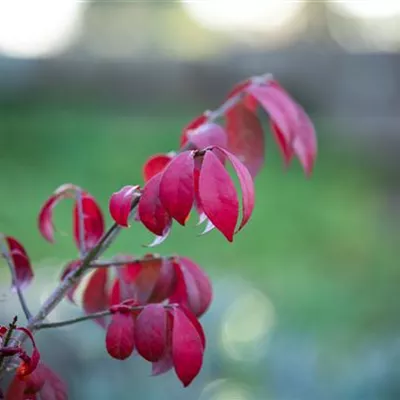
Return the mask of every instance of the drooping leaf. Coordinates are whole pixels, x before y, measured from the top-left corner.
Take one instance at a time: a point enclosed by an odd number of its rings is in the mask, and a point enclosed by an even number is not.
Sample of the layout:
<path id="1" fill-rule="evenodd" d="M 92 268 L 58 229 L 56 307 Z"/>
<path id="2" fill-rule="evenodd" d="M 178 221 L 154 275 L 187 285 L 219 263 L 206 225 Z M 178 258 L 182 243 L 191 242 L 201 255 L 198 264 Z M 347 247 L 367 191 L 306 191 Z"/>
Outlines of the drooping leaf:
<path id="1" fill-rule="evenodd" d="M 171 217 L 178 221 L 181 225 L 185 225 L 186 220 L 192 208 L 194 199 L 194 161 L 192 151 L 185 151 L 175 157 L 163 171 L 160 183 L 159 190 L 160 201 L 167 212 Z"/>
<path id="2" fill-rule="evenodd" d="M 228 149 L 233 153 L 244 163 L 249 170 L 252 176 L 256 176 L 259 171 L 263 166 L 265 157 L 265 144 L 263 128 L 256 114 L 249 109 L 244 103 L 240 102 L 229 110 L 226 114 L 226 127 L 228 134 Z"/>
<path id="3" fill-rule="evenodd" d="M 106 268 L 99 268 L 94 271 L 88 282 L 83 294 L 83 308 L 85 313 L 89 314 L 105 310 L 109 307 L 109 297 L 107 289 L 108 277 L 108 272 Z M 100 326 L 105 327 L 106 324 L 104 316 L 95 320 Z"/>
<path id="4" fill-rule="evenodd" d="M 161 203 L 159 197 L 159 192 L 160 182 L 162 174 L 160 173 L 149 180 L 145 186 L 138 207 L 138 215 L 141 222 L 153 233 L 158 236 L 163 236 L 171 221 L 171 218 Z"/>
<path id="5" fill-rule="evenodd" d="M 86 251 L 94 247 L 100 239 L 104 233 L 104 227 L 105 227 L 103 215 L 101 210 L 93 196 L 85 192 L 81 192 L 80 198 L 83 216 L 83 221 L 80 223 L 80 207 L 77 200 L 75 203 L 73 214 L 73 229 L 75 242 L 78 248 L 81 249 L 82 241 Z"/>
<path id="6" fill-rule="evenodd" d="M 204 157 L 199 180 L 199 196 L 204 212 L 215 227 L 222 232 L 227 239 L 232 243 L 239 212 L 239 205 L 235 187 L 228 173 L 218 158 L 213 151 L 207 151 Z"/>
<path id="7" fill-rule="evenodd" d="M 134 321 L 132 315 L 129 313 L 114 313 L 106 334 L 106 348 L 111 357 L 121 360 L 124 360 L 132 354 L 135 345 L 134 340 Z"/>
<path id="8" fill-rule="evenodd" d="M 14 238 L 9 236 L 5 236 L 0 234 L 1 253 L 10 263 L 14 271 L 16 282 L 12 282 L 12 287 L 18 286 L 23 289 L 27 287 L 31 282 L 34 276 L 33 271 L 30 260 L 26 251 L 20 242 Z"/>
<path id="9" fill-rule="evenodd" d="M 177 306 L 173 311 L 172 349 L 173 361 L 176 374 L 185 387 L 188 386 L 199 373 L 202 365 L 204 348 L 199 333 L 185 313 Z"/>
<path id="10" fill-rule="evenodd" d="M 163 258 L 161 266 L 157 280 L 150 297 L 148 301 L 152 303 L 158 303 L 163 301 L 172 295 L 174 291 L 176 283 L 176 274 L 174 266 L 172 261 L 168 258 Z"/>
<path id="11" fill-rule="evenodd" d="M 143 309 L 136 320 L 135 329 L 135 341 L 137 350 L 140 355 L 147 360 L 153 362 L 159 361 L 165 353 L 167 346 L 167 314 L 162 304 L 150 304 Z"/>
<path id="12" fill-rule="evenodd" d="M 145 182 L 149 181 L 152 177 L 159 173 L 163 171 L 164 169 L 169 163 L 172 160 L 173 156 L 169 154 L 156 154 L 149 158 L 144 165 L 143 170 L 143 174 L 144 180 Z"/>
<path id="13" fill-rule="evenodd" d="M 224 149 L 220 148 L 216 150 L 223 152 L 232 164 L 233 167 L 238 177 L 241 189 L 242 195 L 242 220 L 239 227 L 237 231 L 239 231 L 246 225 L 250 218 L 254 209 L 255 195 L 253 179 L 249 171 L 243 163 L 234 155 Z"/>
<path id="14" fill-rule="evenodd" d="M 114 193 L 111 197 L 109 203 L 109 211 L 111 216 L 116 223 L 121 226 L 125 227 L 129 227 L 129 218 L 131 211 L 133 200 L 137 197 L 138 193 L 139 186 L 125 186 L 119 191 Z"/>
<path id="15" fill-rule="evenodd" d="M 51 369 L 47 366 L 41 363 L 33 374 L 30 376 L 28 388 L 30 386 L 36 388 L 41 387 L 39 392 L 41 400 L 68 400 L 67 387 L 64 381 Z"/>

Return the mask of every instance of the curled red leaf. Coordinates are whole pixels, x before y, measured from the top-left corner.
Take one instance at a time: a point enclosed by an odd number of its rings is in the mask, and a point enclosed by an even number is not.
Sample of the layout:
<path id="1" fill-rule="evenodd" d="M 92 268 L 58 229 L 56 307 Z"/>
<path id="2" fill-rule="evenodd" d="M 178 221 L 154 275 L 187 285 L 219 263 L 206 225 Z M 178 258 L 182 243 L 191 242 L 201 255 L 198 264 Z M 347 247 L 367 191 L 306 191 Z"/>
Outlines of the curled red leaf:
<path id="1" fill-rule="evenodd" d="M 128 358 L 132 353 L 134 349 L 134 321 L 132 315 L 129 313 L 115 313 L 113 316 L 106 333 L 106 347 L 107 351 L 111 357 L 121 360 Z"/>
<path id="2" fill-rule="evenodd" d="M 202 366 L 204 349 L 201 338 L 196 328 L 184 312 L 177 306 L 173 311 L 172 349 L 173 361 L 176 374 L 185 387 L 189 385 L 198 374 Z"/>
<path id="3" fill-rule="evenodd" d="M 163 206 L 169 215 L 176 220 L 182 225 L 184 225 L 193 205 L 194 197 L 194 161 L 192 151 L 185 151 L 174 158 L 165 169 L 162 174 L 160 182 L 159 191 L 160 200 Z"/>
<path id="4" fill-rule="evenodd" d="M 135 324 L 135 341 L 137 350 L 140 355 L 147 360 L 153 362 L 159 361 L 165 354 L 167 346 L 167 314 L 162 304 L 149 304 L 141 312 L 138 317 Z"/>
<path id="5" fill-rule="evenodd" d="M 161 172 L 162 172 L 172 159 L 172 155 L 168 154 L 156 154 L 149 158 L 144 165 L 143 170 L 144 181 L 146 182 L 150 180 L 152 177 Z"/>
<path id="6" fill-rule="evenodd" d="M 33 271 L 30 260 L 26 251 L 20 242 L 14 238 L 9 236 L 4 236 L 0 234 L 1 253 L 6 260 L 10 263 L 10 267 L 13 268 L 16 282 L 12 281 L 12 286 L 14 289 L 16 285 L 21 288 L 26 288 L 31 282 L 34 276 Z"/>
<path id="7" fill-rule="evenodd" d="M 224 234 L 228 241 L 232 242 L 239 213 L 239 206 L 235 187 L 231 178 L 221 162 L 213 151 L 207 151 L 204 156 L 203 162 L 200 173 L 198 193 L 201 203 L 204 212 L 214 226 Z"/>
<path id="8" fill-rule="evenodd" d="M 161 172 L 149 180 L 145 186 L 142 193 L 138 208 L 138 215 L 141 222 L 153 233 L 158 236 L 163 236 L 170 224 L 171 218 L 161 203 L 159 197 L 159 193 L 160 181 L 162 176 Z"/>
<path id="9" fill-rule="evenodd" d="M 254 209 L 255 195 L 253 179 L 249 171 L 243 163 L 234 155 L 224 149 L 220 148 L 218 150 L 224 153 L 231 163 L 238 177 L 241 189 L 242 195 L 242 220 L 239 227 L 237 231 L 239 231 L 246 225 L 250 218 Z"/>
<path id="10" fill-rule="evenodd" d="M 129 217 L 131 212 L 132 204 L 133 200 L 137 197 L 138 193 L 139 186 L 125 186 L 119 191 L 114 193 L 111 197 L 109 203 L 109 208 L 110 214 L 114 221 L 119 225 L 125 227 L 129 227 Z"/>
<path id="11" fill-rule="evenodd" d="M 76 244 L 79 249 L 83 246 L 85 251 L 86 251 L 94 247 L 100 239 L 104 233 L 104 227 L 105 227 L 103 215 L 101 210 L 93 196 L 85 192 L 81 192 L 75 203 L 73 215 L 74 215 L 73 221 L 74 229 L 74 237 Z M 80 217 L 80 208 L 82 212 L 82 216 Z M 78 205 L 80 201 L 82 205 Z M 81 217 L 83 220 L 79 221 Z"/>

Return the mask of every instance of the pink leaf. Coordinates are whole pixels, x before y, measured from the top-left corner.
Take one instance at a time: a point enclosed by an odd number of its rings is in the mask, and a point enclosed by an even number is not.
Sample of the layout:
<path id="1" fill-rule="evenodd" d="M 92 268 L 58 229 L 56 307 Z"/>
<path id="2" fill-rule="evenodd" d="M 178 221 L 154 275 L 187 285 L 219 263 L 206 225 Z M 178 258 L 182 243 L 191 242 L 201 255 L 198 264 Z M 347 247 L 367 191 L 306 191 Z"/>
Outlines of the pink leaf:
<path id="1" fill-rule="evenodd" d="M 152 177 L 159 173 L 163 171 L 164 169 L 169 163 L 173 157 L 167 154 L 156 154 L 149 158 L 146 162 L 143 168 L 143 174 L 145 182 L 149 181 Z"/>
<path id="2" fill-rule="evenodd" d="M 294 152 L 292 148 L 289 144 L 285 139 L 285 137 L 276 124 L 271 120 L 270 126 L 272 132 L 275 137 L 275 139 L 282 154 L 284 160 L 285 166 L 289 165 L 293 157 Z"/>
<path id="3" fill-rule="evenodd" d="M 90 278 L 83 294 L 83 308 L 85 313 L 89 314 L 100 311 L 106 310 L 109 306 L 109 298 L 107 290 L 108 276 L 108 272 L 106 268 L 99 268 L 94 272 Z M 100 326 L 105 327 L 105 317 L 96 319 L 96 321 Z"/>
<path id="4" fill-rule="evenodd" d="M 238 158 L 224 149 L 220 148 L 219 150 L 225 154 L 231 162 L 238 177 L 242 193 L 242 220 L 240 225 L 237 231 L 240 231 L 246 224 L 249 220 L 252 214 L 254 207 L 255 196 L 253 179 L 248 169 L 242 164 Z"/>
<path id="5" fill-rule="evenodd" d="M 204 348 L 199 333 L 190 320 L 182 310 L 178 307 L 173 310 L 173 313 L 172 350 L 173 360 L 176 374 L 186 388 L 199 373 L 202 365 Z"/>
<path id="6" fill-rule="evenodd" d="M 106 337 L 106 348 L 111 357 L 121 360 L 124 360 L 130 356 L 134 349 L 134 321 L 132 315 L 129 313 L 117 313 L 113 315 L 110 325 L 108 327 Z"/>
<path id="7" fill-rule="evenodd" d="M 239 103 L 226 112 L 226 127 L 228 134 L 228 147 L 231 152 L 238 156 L 247 167 L 251 173 L 252 176 L 256 176 L 263 165 L 265 157 L 265 145 L 263 129 L 261 124 L 256 114 L 247 108 L 245 104 Z M 223 147 L 227 146 L 219 146 Z"/>
<path id="8" fill-rule="evenodd" d="M 160 200 L 165 209 L 171 217 L 177 220 L 181 225 L 185 225 L 186 220 L 191 210 L 194 199 L 194 161 L 192 151 L 185 151 L 178 155 L 171 161 L 162 174 L 159 189 Z"/>
<path id="9" fill-rule="evenodd" d="M 201 324 L 193 312 L 184 306 L 180 306 L 180 307 L 197 331 L 200 337 L 203 348 L 204 350 L 206 346 L 206 337 L 203 328 Z"/>
<path id="10" fill-rule="evenodd" d="M 195 129 L 188 131 L 187 136 L 190 142 L 195 145 L 197 149 L 201 150 L 206 148 L 210 146 L 214 146 L 227 147 L 227 134 L 224 129 L 219 125 L 215 123 L 205 123 Z"/>
<path id="11" fill-rule="evenodd" d="M 204 212 L 215 227 L 222 232 L 228 241 L 232 242 L 236 224 L 238 219 L 239 210 L 239 206 L 235 187 L 228 173 L 218 158 L 213 151 L 207 151 L 204 157 L 203 164 L 200 172 L 199 185 L 199 196 Z"/>
<path id="12" fill-rule="evenodd" d="M 121 303 L 122 299 L 123 301 L 121 294 L 120 279 L 116 278 L 115 279 L 111 287 L 109 302 L 110 306 L 116 305 Z"/>
<path id="13" fill-rule="evenodd" d="M 148 361 L 155 362 L 162 358 L 167 348 L 167 315 L 163 305 L 159 304 L 150 304 L 143 309 L 136 320 L 135 329 L 135 341 L 137 350 L 140 355 Z"/>
<path id="14" fill-rule="evenodd" d="M 316 157 L 317 153 L 317 143 L 315 130 L 312 122 L 308 116 L 303 109 L 299 105 L 298 112 L 298 127 L 297 134 L 294 140 L 293 144 L 293 148 L 306 174 L 309 176 L 312 172 Z"/>
<path id="15" fill-rule="evenodd" d="M 116 192 L 111 196 L 109 204 L 109 209 L 111 216 L 116 223 L 121 226 L 125 227 L 129 227 L 129 217 L 131 212 L 132 204 L 133 200 L 137 197 L 138 193 L 139 186 L 124 186 L 120 191 Z"/>
<path id="16" fill-rule="evenodd" d="M 193 119 L 193 120 L 183 129 L 181 137 L 181 141 L 180 146 L 182 147 L 186 145 L 189 140 L 189 132 L 195 129 L 196 129 L 202 125 L 206 122 L 207 122 L 207 117 L 205 113 Z"/>
<path id="17" fill-rule="evenodd" d="M 156 362 L 152 362 L 152 376 L 157 376 L 165 373 L 172 369 L 174 365 L 173 363 L 172 352 L 171 348 L 170 348 L 166 350 L 166 351 L 163 358 Z"/>
<path id="18" fill-rule="evenodd" d="M 138 206 L 138 214 L 141 222 L 153 233 L 158 236 L 164 236 L 166 229 L 170 224 L 171 218 L 161 203 L 159 197 L 159 193 L 160 181 L 162 176 L 161 172 L 149 180 L 145 186 Z"/>
<path id="19" fill-rule="evenodd" d="M 2 251 L 3 255 L 11 264 L 11 266 L 14 270 L 15 274 L 16 282 L 12 282 L 12 286 L 14 289 L 16 285 L 21 288 L 25 288 L 29 285 L 32 280 L 34 275 L 30 261 L 25 249 L 15 238 L 8 236 L 2 236 L 6 246 L 2 246 Z M 0 234 L 0 242 L 2 238 Z"/>
<path id="20" fill-rule="evenodd" d="M 104 219 L 100 208 L 93 197 L 89 193 L 82 192 L 81 195 L 83 219 L 82 225 L 79 220 L 79 207 L 76 201 L 74 208 L 74 220 L 73 218 L 74 226 L 74 237 L 77 247 L 81 249 L 81 238 L 82 236 L 86 251 L 87 250 L 93 248 L 104 234 Z M 83 233 L 81 232 L 81 228 L 83 228 Z"/>

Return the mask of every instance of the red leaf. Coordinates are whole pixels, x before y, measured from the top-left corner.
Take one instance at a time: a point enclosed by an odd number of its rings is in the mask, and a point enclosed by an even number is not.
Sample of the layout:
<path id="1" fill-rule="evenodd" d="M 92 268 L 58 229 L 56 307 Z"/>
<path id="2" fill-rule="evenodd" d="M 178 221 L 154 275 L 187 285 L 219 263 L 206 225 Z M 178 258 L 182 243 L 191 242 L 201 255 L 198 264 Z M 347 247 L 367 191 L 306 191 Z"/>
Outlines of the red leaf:
<path id="1" fill-rule="evenodd" d="M 185 257 L 180 257 L 179 260 L 181 270 L 183 274 L 188 300 L 188 304 L 191 311 L 198 317 L 205 313 L 209 306 L 212 300 L 212 288 L 210 279 L 202 269 L 190 259 Z"/>
<path id="2" fill-rule="evenodd" d="M 293 148 L 296 154 L 299 159 L 306 174 L 309 175 L 311 174 L 315 161 L 317 153 L 317 143 L 315 130 L 312 122 L 308 116 L 303 109 L 299 105 L 298 112 L 298 127 L 297 134 L 293 142 Z"/>
<path id="3" fill-rule="evenodd" d="M 249 171 L 241 162 L 238 158 L 224 149 L 220 148 L 219 150 L 225 154 L 231 162 L 234 169 L 238 177 L 242 193 L 242 220 L 240 225 L 237 231 L 240 231 L 246 224 L 249 220 L 252 214 L 254 207 L 255 196 L 254 189 L 254 185 L 252 177 Z"/>
<path id="4" fill-rule="evenodd" d="M 199 184 L 199 196 L 204 212 L 215 227 L 222 232 L 228 240 L 232 243 L 239 212 L 238 210 L 239 206 L 235 187 L 228 173 L 218 158 L 213 151 L 207 151 L 204 156 L 203 163 L 200 173 Z"/>
<path id="5" fill-rule="evenodd" d="M 155 362 L 162 358 L 167 348 L 167 314 L 162 304 L 150 304 L 143 309 L 136 320 L 135 329 L 135 341 L 137 350 L 140 355 L 148 361 Z"/>
<path id="6" fill-rule="evenodd" d="M 265 146 L 263 128 L 256 114 L 248 109 L 245 104 L 239 103 L 226 112 L 226 127 L 228 134 L 228 147 L 231 152 L 237 155 L 249 170 L 252 176 L 256 176 L 263 165 L 265 157 Z M 223 147 L 227 146 L 219 146 Z"/>
<path id="7" fill-rule="evenodd" d="M 162 174 L 159 189 L 160 200 L 165 209 L 171 217 L 175 219 L 182 225 L 184 225 L 193 205 L 194 197 L 194 161 L 192 151 L 185 151 L 178 155 L 171 161 Z"/>
<path id="8" fill-rule="evenodd" d="M 3 239 L 6 245 L 7 246 L 2 246 L 2 252 L 4 257 L 10 261 L 14 270 L 15 274 L 16 282 L 12 282 L 13 289 L 17 284 L 20 288 L 24 288 L 28 286 L 32 280 L 34 275 L 30 261 L 25 249 L 15 238 L 8 236 L 3 236 Z M 2 238 L 0 234 L 0 242 Z"/>
<path id="9" fill-rule="evenodd" d="M 212 288 L 210 280 L 203 270 L 189 259 L 185 257 L 180 257 L 175 264 L 177 280 L 174 292 L 170 298 L 170 303 L 177 303 L 187 308 L 198 317 L 202 315 L 208 308 L 212 300 Z"/>
<path id="10" fill-rule="evenodd" d="M 24 357 L 24 358 L 17 370 L 17 373 L 18 377 L 22 377 L 22 378 L 31 374 L 37 367 L 39 363 L 40 359 L 40 354 L 36 347 L 34 347 L 32 353 L 31 357 Z"/>
<path id="11" fill-rule="evenodd" d="M 159 197 L 159 190 L 162 174 L 157 174 L 146 183 L 138 207 L 138 214 L 141 222 L 153 233 L 158 236 L 163 236 L 163 235 L 170 224 L 171 218 L 161 203 Z"/>
<path id="12" fill-rule="evenodd" d="M 280 130 L 278 126 L 271 120 L 270 124 L 272 133 L 274 134 L 276 142 L 277 142 L 280 150 L 282 154 L 284 160 L 285 166 L 289 165 L 293 156 L 294 152 L 292 148 L 287 142 L 283 134 Z"/>
<path id="13" fill-rule="evenodd" d="M 196 129 L 207 121 L 207 117 L 205 113 L 193 119 L 184 129 L 183 129 L 181 137 L 181 141 L 180 146 L 185 146 L 189 139 L 189 132 L 192 130 Z"/>
<path id="14" fill-rule="evenodd" d="M 176 373 L 178 377 L 186 388 L 198 374 L 202 366 L 204 349 L 202 343 L 199 333 L 190 320 L 182 310 L 178 307 L 173 310 L 173 314 L 172 349 L 173 360 Z"/>
<path id="15" fill-rule="evenodd" d="M 168 237 L 170 233 L 172 224 L 172 220 L 170 220 L 168 225 L 165 229 L 163 234 L 160 236 L 155 236 L 154 240 L 148 245 L 144 246 L 149 248 L 157 246 L 164 242 Z"/>
<path id="16" fill-rule="evenodd" d="M 188 131 L 187 136 L 190 142 L 195 145 L 196 148 L 200 150 L 204 149 L 210 146 L 216 146 L 227 147 L 227 134 L 223 128 L 219 125 L 214 123 L 205 123 L 195 129 Z"/>
<path id="17" fill-rule="evenodd" d="M 203 348 L 204 350 L 206 346 L 206 339 L 204 331 L 202 326 L 196 316 L 192 312 L 192 311 L 187 308 L 183 306 L 180 306 L 180 307 L 197 331 L 200 337 Z"/>
<path id="18" fill-rule="evenodd" d="M 89 314 L 100 311 L 106 310 L 109 306 L 109 298 L 107 290 L 108 276 L 108 272 L 106 268 L 99 268 L 94 272 L 90 278 L 83 294 L 83 308 L 85 313 Z M 105 327 L 105 318 L 99 318 L 94 320 L 103 327 Z"/>
<path id="19" fill-rule="evenodd" d="M 137 197 L 139 186 L 124 186 L 120 191 L 116 192 L 111 196 L 109 204 L 109 209 L 111 216 L 116 223 L 121 226 L 125 227 L 129 227 L 129 217 L 131 212 L 132 204 L 133 200 Z"/>
<path id="20" fill-rule="evenodd" d="M 245 89 L 252 83 L 250 78 L 245 80 L 240 82 L 234 86 L 227 96 L 228 98 L 229 99 L 244 92 Z"/>
<path id="21" fill-rule="evenodd" d="M 104 233 L 104 219 L 100 208 L 93 197 L 89 194 L 81 191 L 81 196 L 83 219 L 82 224 L 80 223 L 79 216 L 79 195 L 74 207 L 74 221 L 73 219 L 74 227 L 74 237 L 76 244 L 79 249 L 81 248 L 81 238 L 83 238 L 83 243 L 86 251 L 94 247 L 100 239 Z M 83 232 L 80 231 L 83 227 Z"/>
<path id="22" fill-rule="evenodd" d="M 168 154 L 156 154 L 149 158 L 146 162 L 143 168 L 143 174 L 145 182 L 149 181 L 152 177 L 161 172 L 162 172 L 172 159 L 173 157 Z"/>
<path id="23" fill-rule="evenodd" d="M 53 195 L 45 202 L 40 211 L 38 218 L 38 222 L 39 230 L 42 235 L 46 240 L 50 242 L 54 242 L 54 230 L 55 230 L 53 222 L 53 210 L 60 200 L 67 198 L 75 198 L 75 193 L 78 188 L 72 184 L 65 184 L 57 188 Z"/>
<path id="24" fill-rule="evenodd" d="M 123 300 L 121 296 L 120 279 L 116 278 L 115 279 L 112 285 L 110 295 L 109 302 L 110 306 L 116 305 L 121 303 L 122 299 Z"/>
<path id="25" fill-rule="evenodd" d="M 130 356 L 134 349 L 134 321 L 132 315 L 129 313 L 117 313 L 113 315 L 110 325 L 108 327 L 106 337 L 106 348 L 111 357 L 121 360 L 124 360 Z"/>
<path id="26" fill-rule="evenodd" d="M 158 303 L 163 301 L 172 295 L 176 285 L 176 276 L 175 269 L 171 260 L 169 259 L 162 259 L 162 263 L 156 283 L 152 292 L 151 296 L 148 301 L 152 303 Z"/>

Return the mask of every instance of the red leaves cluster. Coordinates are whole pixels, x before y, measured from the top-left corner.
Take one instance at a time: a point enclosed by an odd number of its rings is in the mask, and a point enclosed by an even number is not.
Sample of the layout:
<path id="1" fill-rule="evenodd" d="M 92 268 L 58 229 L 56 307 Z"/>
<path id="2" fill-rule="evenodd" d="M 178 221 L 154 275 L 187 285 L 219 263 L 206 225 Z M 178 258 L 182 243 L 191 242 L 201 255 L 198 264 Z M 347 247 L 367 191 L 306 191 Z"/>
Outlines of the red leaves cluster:
<path id="1" fill-rule="evenodd" d="M 25 328 L 21 327 L 6 328 L 2 326 L 0 329 L 0 357 L 12 357 L 16 356 L 20 358 L 21 362 L 16 371 L 16 373 L 9 387 L 5 396 L 5 400 L 34 400 L 39 399 L 39 394 L 41 400 L 63 400 L 67 399 L 66 386 L 53 371 L 42 363 L 40 363 L 40 354 L 36 346 L 32 333 Z M 4 337 L 13 331 L 8 332 L 9 329 L 25 332 L 32 344 L 32 351 L 30 356 L 20 345 L 11 344 L 13 346 L 5 345 Z"/>
<path id="2" fill-rule="evenodd" d="M 21 378 L 17 374 L 12 381 L 5 396 L 5 400 L 68 400 L 66 384 L 61 380 L 57 374 L 44 364 L 40 363 L 36 369 L 29 375 Z"/>
<path id="3" fill-rule="evenodd" d="M 184 386 L 188 386 L 200 371 L 202 365 L 205 346 L 205 336 L 201 325 L 192 312 L 186 308 L 175 305 L 167 306 L 160 304 L 149 304 L 142 309 L 139 314 L 131 312 L 127 309 L 122 308 L 114 314 L 107 330 L 106 339 L 106 349 L 111 356 L 117 359 L 124 360 L 132 354 L 135 348 L 141 356 L 152 363 L 153 376 L 164 373 L 173 368 Z"/>
<path id="4" fill-rule="evenodd" d="M 232 164 L 238 177 L 242 192 L 242 198 L 243 216 L 238 231 L 248 222 L 254 207 L 254 192 L 253 181 L 246 167 L 240 162 L 238 158 L 223 148 L 215 146 L 202 151 L 185 151 L 176 156 L 162 171 L 149 180 L 143 191 L 138 210 L 138 215 L 142 223 L 152 232 L 158 236 L 163 237 L 167 235 L 173 219 L 184 226 L 194 205 L 200 214 L 204 214 L 211 224 L 223 233 L 228 240 L 232 242 L 239 216 L 239 203 L 233 181 L 224 166 L 225 159 L 229 160 Z"/>
<path id="5" fill-rule="evenodd" d="M 104 233 L 104 220 L 101 210 L 93 196 L 88 193 L 76 185 L 68 184 L 64 184 L 58 188 L 42 207 L 39 214 L 38 221 L 39 231 L 46 240 L 50 242 L 54 242 L 54 235 L 53 212 L 54 208 L 62 199 L 69 198 L 74 199 L 73 216 L 73 234 L 76 245 L 81 252 L 84 253 L 94 247 Z"/>

